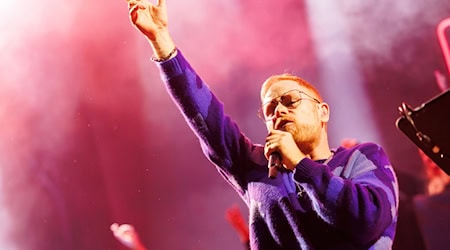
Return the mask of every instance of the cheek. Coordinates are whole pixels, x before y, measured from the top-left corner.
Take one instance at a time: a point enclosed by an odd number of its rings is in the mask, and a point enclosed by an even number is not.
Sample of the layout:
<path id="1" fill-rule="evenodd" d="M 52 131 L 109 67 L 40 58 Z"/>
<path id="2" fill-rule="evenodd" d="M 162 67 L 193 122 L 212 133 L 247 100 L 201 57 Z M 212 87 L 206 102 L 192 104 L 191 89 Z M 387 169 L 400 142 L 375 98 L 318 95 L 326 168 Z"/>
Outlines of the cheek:
<path id="1" fill-rule="evenodd" d="M 296 122 L 297 126 L 302 127 L 312 127 L 317 126 L 318 122 L 320 125 L 320 120 L 317 114 L 318 113 L 311 113 L 313 112 L 306 113 L 308 112 L 304 112 L 302 113 L 298 113 Z"/>
<path id="2" fill-rule="evenodd" d="M 298 133 L 301 137 L 306 138 L 313 137 L 317 136 L 315 135 L 320 132 L 321 124 L 320 119 L 319 121 L 318 117 L 314 117 L 310 116 L 311 117 L 305 117 L 300 121 L 297 122 L 294 127 L 293 130 L 295 129 L 296 130 L 292 132 Z"/>

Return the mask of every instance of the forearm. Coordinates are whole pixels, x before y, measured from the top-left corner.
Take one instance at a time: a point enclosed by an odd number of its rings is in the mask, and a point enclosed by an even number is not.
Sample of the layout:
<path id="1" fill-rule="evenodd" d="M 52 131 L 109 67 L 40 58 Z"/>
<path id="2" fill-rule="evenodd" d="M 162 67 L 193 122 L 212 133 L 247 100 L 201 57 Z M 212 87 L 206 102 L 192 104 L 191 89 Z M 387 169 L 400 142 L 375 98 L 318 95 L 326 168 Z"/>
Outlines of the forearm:
<path id="1" fill-rule="evenodd" d="M 177 56 L 167 61 L 157 64 L 160 68 L 162 78 L 165 83 L 172 98 L 177 105 L 188 124 L 200 140 L 204 154 L 218 167 L 225 171 L 227 175 L 232 175 L 239 180 L 236 181 L 241 185 L 245 185 L 244 181 L 237 176 L 243 176 L 242 171 L 246 171 L 243 166 L 249 166 L 247 156 L 253 148 L 250 140 L 241 134 L 240 130 L 233 120 L 225 114 L 223 104 L 216 98 L 207 85 L 195 72 L 188 62 L 185 59 L 179 50 Z M 243 186 L 238 187 L 243 192 Z"/>
<path id="2" fill-rule="evenodd" d="M 239 130 L 232 126 L 233 122 L 225 116 L 222 103 L 214 96 L 209 87 L 196 73 L 179 51 L 177 56 L 171 60 L 166 61 L 159 64 L 163 79 L 172 98 L 177 105 L 188 124 L 201 141 L 204 150 L 208 155 L 217 164 L 224 166 L 218 162 L 230 162 L 228 149 L 238 150 Z"/>
<path id="3" fill-rule="evenodd" d="M 369 242 L 377 238 L 395 221 L 396 211 L 396 203 L 393 192 L 394 192 L 389 186 L 382 183 L 364 182 L 356 183 L 348 180 L 344 180 L 344 185 L 336 202 L 336 210 L 330 213 L 340 219 L 336 220 L 337 226 L 345 231 L 357 242 L 364 243 Z M 366 174 L 371 176 L 371 174 Z"/>
<path id="4" fill-rule="evenodd" d="M 156 36 L 152 37 L 146 36 L 147 40 L 151 47 L 153 51 L 153 57 L 159 59 L 163 59 L 167 60 L 175 56 L 177 54 L 173 54 L 170 58 L 169 55 L 176 47 L 176 46 L 168 31 L 165 30 L 160 32 Z"/>

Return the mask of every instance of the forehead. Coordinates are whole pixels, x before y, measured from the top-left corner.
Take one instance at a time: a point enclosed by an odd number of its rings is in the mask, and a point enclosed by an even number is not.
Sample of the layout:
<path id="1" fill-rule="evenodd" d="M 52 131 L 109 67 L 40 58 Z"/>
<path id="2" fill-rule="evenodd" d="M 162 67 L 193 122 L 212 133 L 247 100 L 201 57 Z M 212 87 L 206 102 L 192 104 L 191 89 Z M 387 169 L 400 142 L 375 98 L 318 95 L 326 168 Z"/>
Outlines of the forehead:
<path id="1" fill-rule="evenodd" d="M 297 82 L 292 80 L 282 80 L 272 84 L 267 90 L 263 98 L 263 102 L 268 101 L 269 101 L 282 95 L 286 92 L 290 90 L 297 89 L 306 93 L 309 95 L 316 96 L 312 93 L 310 93 L 310 91 L 306 88 L 302 86 Z"/>

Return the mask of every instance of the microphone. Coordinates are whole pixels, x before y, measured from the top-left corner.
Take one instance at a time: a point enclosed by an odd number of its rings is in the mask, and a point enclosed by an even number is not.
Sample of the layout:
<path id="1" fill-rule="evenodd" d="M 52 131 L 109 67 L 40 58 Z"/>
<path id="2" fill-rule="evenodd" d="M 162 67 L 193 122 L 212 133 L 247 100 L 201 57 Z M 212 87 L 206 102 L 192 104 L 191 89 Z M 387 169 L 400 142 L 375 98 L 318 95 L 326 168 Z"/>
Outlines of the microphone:
<path id="1" fill-rule="evenodd" d="M 278 171 L 279 170 L 277 169 L 282 167 L 281 159 L 281 155 L 277 152 L 274 152 L 270 154 L 268 164 L 269 173 L 268 176 L 271 179 L 275 179 L 277 175 Z"/>

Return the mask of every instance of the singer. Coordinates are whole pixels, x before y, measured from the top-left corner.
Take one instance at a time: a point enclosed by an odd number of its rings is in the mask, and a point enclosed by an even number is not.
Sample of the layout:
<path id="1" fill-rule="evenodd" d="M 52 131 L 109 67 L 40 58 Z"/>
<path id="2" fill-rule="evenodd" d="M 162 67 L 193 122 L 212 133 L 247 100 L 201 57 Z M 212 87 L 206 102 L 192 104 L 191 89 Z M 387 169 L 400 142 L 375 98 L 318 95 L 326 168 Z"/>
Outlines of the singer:
<path id="1" fill-rule="evenodd" d="M 174 43 L 168 28 L 166 0 L 157 0 L 157 4 L 146 0 L 127 0 L 131 22 L 144 36 L 154 51 L 152 59 L 159 69 L 167 90 L 194 132 L 200 140 L 203 152 L 244 200 L 249 208 L 250 249 L 285 250 L 307 249 L 391 249 L 396 228 L 398 205 L 398 186 L 394 171 L 384 150 L 376 143 L 362 143 L 348 149 L 340 147 L 334 150 L 328 145 L 327 132 L 330 109 L 315 87 L 297 76 L 286 74 L 271 76 L 262 84 L 260 116 L 267 126 L 268 134 L 264 145 L 253 144 L 240 130 L 237 124 L 224 113 L 223 105 L 211 91 L 206 83 L 200 78 Z M 269 159 L 278 160 L 269 165 Z"/>

